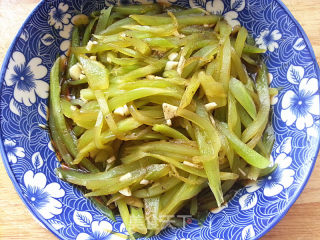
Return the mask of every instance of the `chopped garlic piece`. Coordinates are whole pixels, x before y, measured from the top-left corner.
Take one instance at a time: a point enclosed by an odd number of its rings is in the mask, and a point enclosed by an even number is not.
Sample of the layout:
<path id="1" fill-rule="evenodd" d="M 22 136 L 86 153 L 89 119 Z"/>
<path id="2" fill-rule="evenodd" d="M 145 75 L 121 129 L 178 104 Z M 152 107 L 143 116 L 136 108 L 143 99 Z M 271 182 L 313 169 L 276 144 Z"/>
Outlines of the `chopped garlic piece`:
<path id="1" fill-rule="evenodd" d="M 183 34 L 180 34 L 180 33 L 176 31 L 173 35 L 176 37 L 181 38 L 187 37 Z"/>
<path id="2" fill-rule="evenodd" d="M 114 110 L 114 114 L 116 114 L 122 116 L 126 116 L 130 114 L 129 110 L 127 106 L 128 105 L 123 105 L 125 106 L 117 108 Z"/>
<path id="3" fill-rule="evenodd" d="M 149 180 L 143 179 L 140 181 L 140 184 L 145 185 L 149 184 Z"/>
<path id="4" fill-rule="evenodd" d="M 81 73 L 82 69 L 82 66 L 78 63 L 74 65 L 69 69 L 69 71 L 70 77 L 74 80 L 79 80 L 80 78 Z"/>
<path id="5" fill-rule="evenodd" d="M 86 75 L 85 75 L 81 73 L 79 77 L 80 80 L 82 80 L 86 78 Z"/>
<path id="6" fill-rule="evenodd" d="M 125 188 L 119 191 L 119 193 L 120 193 L 125 196 L 131 196 L 132 194 L 130 188 L 126 187 L 128 188 Z"/>
<path id="7" fill-rule="evenodd" d="M 172 105 L 167 103 L 163 103 L 162 106 L 165 119 L 168 120 L 174 118 L 178 109 L 178 107 Z"/>
<path id="8" fill-rule="evenodd" d="M 88 44 L 87 44 L 86 48 L 89 52 L 92 48 L 94 44 L 95 45 L 99 43 L 97 41 L 93 41 L 89 40 Z"/>
<path id="9" fill-rule="evenodd" d="M 120 181 L 124 181 L 129 179 L 133 176 L 132 175 L 129 171 L 129 173 L 125 173 L 127 174 L 121 176 L 119 179 Z"/>
<path id="10" fill-rule="evenodd" d="M 84 14 L 79 14 L 75 16 L 74 16 L 71 21 L 74 25 L 78 26 L 83 25 L 87 25 L 89 23 L 89 19 L 88 16 L 87 16 Z"/>
<path id="11" fill-rule="evenodd" d="M 73 111 L 77 110 L 77 107 L 73 105 L 69 108 Z"/>
<path id="12" fill-rule="evenodd" d="M 178 66 L 178 62 L 174 61 L 167 61 L 165 68 L 166 71 L 171 70 L 177 67 Z"/>
<path id="13" fill-rule="evenodd" d="M 172 53 L 168 56 L 168 58 L 170 61 L 174 61 L 178 56 L 178 53 L 174 52 Z"/>
<path id="14" fill-rule="evenodd" d="M 108 54 L 107 57 L 107 61 L 108 63 L 112 63 L 112 60 L 110 56 Z"/>
<path id="15" fill-rule="evenodd" d="M 150 80 L 160 80 L 165 79 L 163 77 L 152 75 L 147 75 L 146 78 Z"/>
<path id="16" fill-rule="evenodd" d="M 209 116 L 211 122 L 213 125 L 214 127 L 215 125 L 215 121 L 212 115 Z"/>
<path id="17" fill-rule="evenodd" d="M 202 26 L 207 27 L 212 27 L 216 25 L 212 24 L 205 24 Z"/>
<path id="18" fill-rule="evenodd" d="M 110 157 L 108 160 L 107 158 L 107 163 L 109 163 L 109 164 L 115 161 L 116 160 L 115 156 Z"/>
<path id="19" fill-rule="evenodd" d="M 43 129 L 47 129 L 49 127 L 46 125 L 42 124 L 38 124 L 39 127 Z"/>
<path id="20" fill-rule="evenodd" d="M 90 56 L 90 59 L 93 60 L 97 60 L 97 57 L 95 56 Z"/>
<path id="21" fill-rule="evenodd" d="M 216 108 L 217 107 L 217 103 L 213 102 L 211 102 L 206 104 L 205 103 L 205 107 L 207 111 L 210 111 Z"/>
<path id="22" fill-rule="evenodd" d="M 184 68 L 184 63 L 185 65 L 186 60 L 184 56 L 181 56 L 178 63 L 177 70 L 178 74 L 181 76 L 183 68 Z"/>
<path id="23" fill-rule="evenodd" d="M 238 168 L 239 172 L 244 176 L 246 176 L 246 173 L 240 168 Z"/>
<path id="24" fill-rule="evenodd" d="M 166 123 L 168 126 L 172 126 L 172 122 L 171 119 L 167 119 L 166 122 Z"/>
<path id="25" fill-rule="evenodd" d="M 183 164 L 188 166 L 197 168 L 201 168 L 202 167 L 198 165 L 190 162 L 188 161 L 183 161 Z"/>
<path id="26" fill-rule="evenodd" d="M 126 33 L 122 33 L 121 32 L 120 37 L 124 38 L 128 36 L 127 35 Z"/>

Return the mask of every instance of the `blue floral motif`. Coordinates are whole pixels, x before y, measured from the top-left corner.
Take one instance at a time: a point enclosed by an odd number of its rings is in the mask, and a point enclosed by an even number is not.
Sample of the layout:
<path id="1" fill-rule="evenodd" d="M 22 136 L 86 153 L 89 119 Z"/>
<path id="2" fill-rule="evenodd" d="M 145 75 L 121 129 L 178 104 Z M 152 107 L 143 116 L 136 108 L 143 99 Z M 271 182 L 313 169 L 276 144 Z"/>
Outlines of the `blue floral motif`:
<path id="1" fill-rule="evenodd" d="M 261 49 L 265 49 L 271 51 L 269 52 L 274 52 L 275 50 L 275 49 L 279 48 L 279 45 L 277 41 L 281 39 L 282 35 L 279 31 L 280 30 L 273 30 L 272 32 L 268 29 L 264 30 L 263 30 L 257 38 L 256 41 L 256 43 Z"/>
<path id="2" fill-rule="evenodd" d="M 59 30 L 63 29 L 63 25 L 69 24 L 71 16 L 72 15 L 68 13 L 69 5 L 62 2 L 60 3 L 59 3 L 58 7 L 54 7 L 52 6 L 48 14 L 49 15 L 48 20 L 49 24 L 52 26 L 54 26 L 54 28 Z"/>
<path id="3" fill-rule="evenodd" d="M 71 18 L 72 18 L 72 15 L 68 13 L 69 5 L 64 3 L 60 3 L 57 8 L 55 7 L 51 7 L 48 13 L 49 16 L 48 21 L 49 25 L 50 25 L 59 30 L 59 36 L 64 39 L 63 40 L 60 44 L 60 50 L 65 53 L 69 50 L 70 46 L 71 31 L 72 31 L 73 26 Z M 45 35 L 42 39 L 42 41 L 45 45 L 50 44 L 50 41 L 52 36 L 48 35 Z"/>
<path id="4" fill-rule="evenodd" d="M 288 209 L 301 192 L 314 164 L 317 155 L 320 135 L 319 84 L 319 70 L 310 45 L 304 33 L 279 0 L 169 0 L 170 3 L 187 7 L 200 7 L 212 13 L 222 15 L 232 26 L 243 25 L 255 39 L 257 46 L 266 49 L 265 60 L 269 69 L 271 86 L 283 89 L 272 100 L 274 112 L 272 118 L 276 136 L 276 140 L 271 159 L 278 167 L 273 173 L 256 183 L 239 190 L 228 203 L 217 209 L 213 209 L 201 225 L 195 220 L 184 228 L 168 228 L 149 240 L 193 239 L 212 240 L 249 239 L 258 239 L 270 229 L 272 223 L 278 221 Z M 4 62 L 1 77 L 0 114 L 2 119 L 0 124 L 2 159 L 20 195 L 36 217 L 60 239 L 70 240 L 93 239 L 124 239 L 128 234 L 120 217 L 114 222 L 106 218 L 103 214 L 90 200 L 85 198 L 79 189 L 62 181 L 55 175 L 54 170 L 59 164 L 51 144 L 48 132 L 38 126 L 46 124 L 49 83 L 49 70 L 58 54 L 66 54 L 70 46 L 70 38 L 72 27 L 72 16 L 78 13 L 88 14 L 93 11 L 104 8 L 108 4 L 140 3 L 153 2 L 148 0 L 55 0 L 53 1 L 42 1 L 22 28 Z"/>
<path id="5" fill-rule="evenodd" d="M 112 225 L 109 222 L 105 221 L 97 222 L 99 221 L 93 221 L 91 226 L 92 234 L 89 235 L 88 233 L 81 233 L 77 236 L 76 240 L 109 240 L 111 236 L 112 237 L 111 233 L 112 229 Z"/>
<path id="6" fill-rule="evenodd" d="M 295 172 L 289 168 L 292 162 L 292 158 L 288 155 L 291 151 L 292 147 L 291 146 L 291 138 L 285 138 L 282 143 L 276 152 L 280 152 L 273 164 L 273 160 L 271 156 L 272 165 L 276 164 L 276 168 L 272 174 L 263 179 L 248 185 L 246 188 L 247 192 L 251 193 L 256 191 L 262 187 L 264 195 L 269 197 L 274 196 L 278 194 L 283 190 L 291 186 L 294 180 L 294 176 Z"/>
<path id="7" fill-rule="evenodd" d="M 70 40 L 72 28 L 73 28 L 73 25 L 71 23 L 67 25 L 64 25 L 63 30 L 59 32 L 59 35 L 64 39 L 61 43 L 60 46 L 60 50 L 65 53 L 69 50 L 71 42 Z"/>
<path id="8" fill-rule="evenodd" d="M 47 185 L 47 181 L 46 176 L 42 173 L 36 173 L 35 175 L 33 171 L 29 170 L 24 175 L 24 193 L 29 202 L 30 202 L 45 219 L 50 219 L 56 215 L 62 214 L 62 206 L 61 202 L 57 199 L 61 198 L 65 195 L 65 191 L 61 187 L 59 184 L 54 182 Z"/>
<path id="9" fill-rule="evenodd" d="M 5 139 L 4 142 L 5 149 L 6 149 L 9 162 L 13 163 L 17 163 L 17 157 L 21 158 L 25 157 L 24 149 L 21 147 L 16 147 L 16 141 L 14 140 L 9 139 Z"/>
<path id="10" fill-rule="evenodd" d="M 11 56 L 5 76 L 5 81 L 8 86 L 14 86 L 14 91 L 13 93 L 15 100 L 26 105 L 26 106 L 30 106 L 36 102 L 36 95 L 43 99 L 48 98 L 49 84 L 42 80 L 47 74 L 47 68 L 41 64 L 42 62 L 41 58 L 36 57 L 31 59 L 27 64 L 24 56 L 21 52 L 15 51 Z"/>
<path id="11" fill-rule="evenodd" d="M 241 24 L 240 23 L 237 18 L 239 17 L 238 12 L 241 12 L 245 7 L 245 0 L 231 0 L 230 3 L 230 11 L 226 11 L 226 9 L 225 5 L 222 0 L 214 0 L 208 1 L 204 3 L 202 1 L 196 0 L 189 0 L 189 3 L 191 7 L 205 7 L 206 10 L 211 13 L 218 15 L 223 15 L 226 21 L 233 27 L 234 27 Z"/>
<path id="12" fill-rule="evenodd" d="M 78 234 L 75 240 L 122 240 L 127 238 L 127 235 L 121 234 L 118 235 L 112 234 L 113 228 L 112 224 L 111 224 L 107 221 L 93 221 L 93 217 L 92 217 L 91 213 L 83 211 L 75 211 L 73 216 L 74 222 L 80 226 L 84 227 L 88 227 L 90 228 L 90 232 L 89 233 L 83 232 Z"/>
<path id="13" fill-rule="evenodd" d="M 287 76 L 289 82 L 293 84 L 299 84 L 298 91 L 288 90 L 283 97 L 282 102 L 281 119 L 285 122 L 287 126 L 291 126 L 295 122 L 297 129 L 302 130 L 305 128 L 312 127 L 314 119 L 314 115 L 320 115 L 320 98 L 318 88 L 318 80 L 314 78 L 309 79 L 304 77 L 304 71 L 303 67 L 291 65 L 289 68 Z"/>

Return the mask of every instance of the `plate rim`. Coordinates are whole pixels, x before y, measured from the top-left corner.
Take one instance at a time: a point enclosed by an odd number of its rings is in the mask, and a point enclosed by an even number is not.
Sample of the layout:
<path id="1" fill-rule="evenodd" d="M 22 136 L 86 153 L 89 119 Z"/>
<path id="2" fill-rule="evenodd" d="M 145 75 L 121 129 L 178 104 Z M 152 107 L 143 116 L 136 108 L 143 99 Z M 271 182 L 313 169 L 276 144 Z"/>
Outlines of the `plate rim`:
<path id="1" fill-rule="evenodd" d="M 41 216 L 36 210 L 26 199 L 22 192 L 21 188 L 14 175 L 11 169 L 3 143 L 3 135 L 0 127 L 0 155 L 6 171 L 17 193 L 24 204 L 38 223 L 43 226 L 56 236 L 60 240 L 60 233 L 50 225 L 48 221 Z M 301 184 L 298 191 L 294 195 L 291 200 L 288 204 L 283 212 L 278 216 L 262 231 L 257 235 L 256 235 L 254 239 L 259 239 L 267 233 L 277 225 L 286 215 L 293 205 L 297 200 L 303 191 L 311 176 L 314 170 L 315 165 L 320 148 L 320 137 L 319 139 L 317 149 L 317 154 L 313 156 L 315 160 L 313 160 L 308 173 L 305 179 Z M 46 0 L 41 0 L 36 6 L 29 14 L 19 29 L 8 49 L 4 58 L 2 64 L 0 72 L 0 82 L 1 86 L 0 90 L 2 90 L 2 84 L 4 77 L 11 55 L 12 51 L 24 29 L 34 14 L 46 3 Z M 318 82 L 320 81 L 320 70 L 319 65 L 316 58 L 314 50 L 308 36 L 298 21 L 293 15 L 286 5 L 280 0 L 272 0 L 279 4 L 294 23 L 300 32 L 305 42 L 311 56 L 310 56 L 314 64 Z M 0 123 L 2 118 L 0 114 Z"/>

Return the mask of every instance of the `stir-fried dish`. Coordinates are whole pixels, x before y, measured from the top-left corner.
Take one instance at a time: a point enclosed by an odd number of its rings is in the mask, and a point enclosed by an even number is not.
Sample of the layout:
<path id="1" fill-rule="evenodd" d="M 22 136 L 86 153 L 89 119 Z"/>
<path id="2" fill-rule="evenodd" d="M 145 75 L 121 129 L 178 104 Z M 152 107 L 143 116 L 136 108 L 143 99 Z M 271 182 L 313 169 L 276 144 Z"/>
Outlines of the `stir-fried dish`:
<path id="1" fill-rule="evenodd" d="M 199 218 L 212 209 L 218 207 L 232 197 L 236 189 L 249 180 L 255 180 L 271 172 L 275 168 L 270 166 L 269 158 L 274 139 L 272 127 L 269 123 L 270 107 L 270 98 L 277 93 L 276 89 L 269 88 L 267 69 L 260 56 L 265 51 L 257 48 L 244 26 L 232 28 L 221 18 L 200 9 L 185 9 L 178 7 L 166 7 L 156 4 L 148 5 L 114 6 L 87 16 L 80 14 L 73 18 L 72 46 L 68 58 L 58 58 L 51 70 L 49 124 L 53 143 L 63 164 L 55 171 L 61 179 L 79 186 L 110 219 L 119 212 L 132 239 L 140 234 L 150 236 L 160 232 L 168 222 L 180 224 L 174 216 L 180 211 Z"/>

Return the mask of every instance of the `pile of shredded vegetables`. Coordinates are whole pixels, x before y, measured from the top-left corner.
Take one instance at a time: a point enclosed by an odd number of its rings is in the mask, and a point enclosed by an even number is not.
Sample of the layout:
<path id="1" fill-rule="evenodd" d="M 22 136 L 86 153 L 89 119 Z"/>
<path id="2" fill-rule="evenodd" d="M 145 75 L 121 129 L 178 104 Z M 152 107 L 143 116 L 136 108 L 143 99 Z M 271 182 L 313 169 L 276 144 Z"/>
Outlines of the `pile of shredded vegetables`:
<path id="1" fill-rule="evenodd" d="M 172 217 L 181 209 L 196 217 L 203 212 L 219 206 L 230 198 L 230 190 L 238 183 L 247 180 L 255 180 L 271 172 L 275 168 L 270 166 L 269 157 L 274 140 L 272 127 L 268 123 L 270 111 L 270 98 L 278 91 L 269 88 L 267 70 L 259 55 L 265 51 L 255 47 L 245 28 L 241 27 L 232 28 L 219 16 L 211 15 L 200 9 L 184 9 L 177 7 L 165 8 L 159 4 L 110 7 L 90 16 L 78 15 L 73 19 L 72 49 L 66 62 L 58 58 L 51 71 L 49 124 L 54 144 L 63 164 L 56 171 L 58 176 L 65 181 L 84 187 L 86 197 L 90 197 L 108 217 L 113 218 L 113 212 L 119 211 L 131 238 L 137 237 L 137 233 L 147 235 L 158 234 Z"/>

